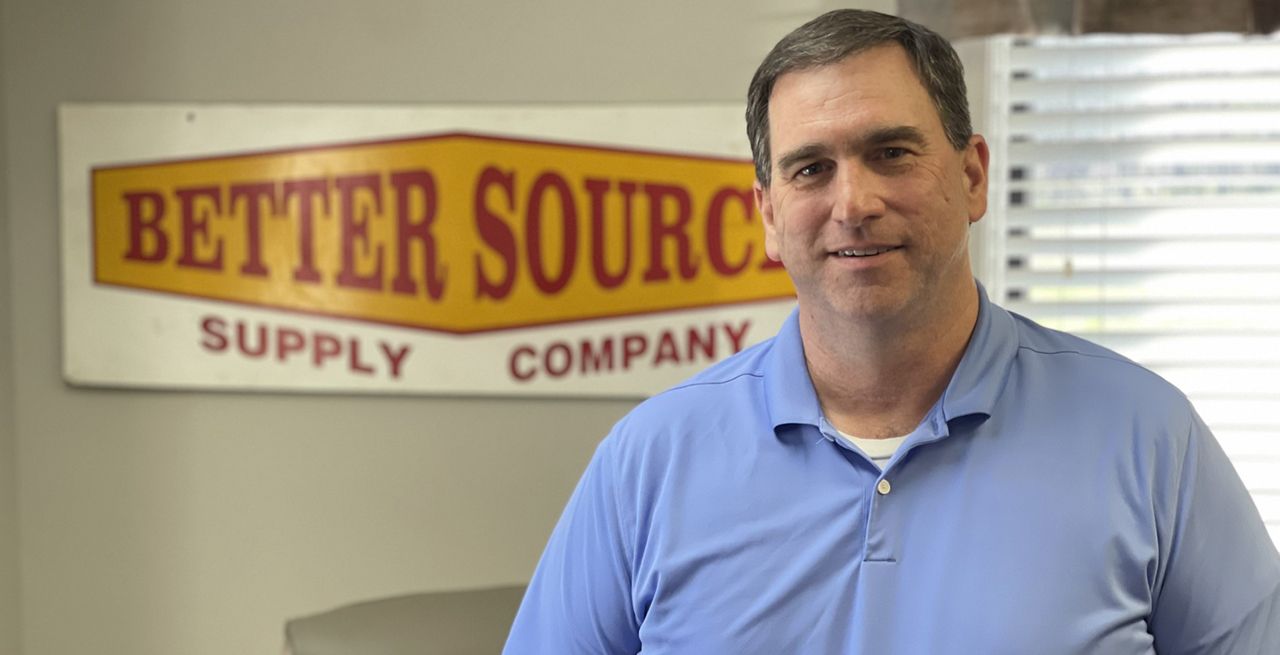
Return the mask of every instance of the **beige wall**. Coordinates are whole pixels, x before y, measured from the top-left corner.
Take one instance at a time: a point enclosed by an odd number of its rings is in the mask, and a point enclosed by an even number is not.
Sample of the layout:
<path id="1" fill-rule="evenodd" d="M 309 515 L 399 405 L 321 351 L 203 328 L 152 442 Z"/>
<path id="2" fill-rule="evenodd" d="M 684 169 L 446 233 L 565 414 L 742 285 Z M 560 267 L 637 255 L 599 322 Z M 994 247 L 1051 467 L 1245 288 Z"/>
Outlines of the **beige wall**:
<path id="1" fill-rule="evenodd" d="M 13 373 L 11 363 L 11 335 L 10 268 L 6 182 L 5 148 L 0 148 L 0 654 L 17 653 L 20 644 L 17 531 L 17 488 L 13 412 Z M 0 32 L 0 134 L 8 134 L 8 124 L 6 120 L 7 95 L 5 83 L 6 41 Z M 5 8 L 0 5 L 0 26 L 5 24 Z"/>
<path id="2" fill-rule="evenodd" d="M 590 0 L 456 2 L 440 0 L 0 0 L 3 116 L 0 203 L 0 449 L 0 653 L 10 653 L 15 617 L 21 615 L 21 655 L 215 655 L 278 652 L 284 619 L 362 598 L 405 592 L 525 581 L 564 501 L 596 442 L 632 402 L 145 392 L 69 388 L 61 381 L 55 107 L 65 101 L 303 102 L 602 101 L 737 100 L 763 51 L 783 31 L 834 2 L 652 0 L 641 4 Z M 20 589 L 5 575 L 20 561 Z"/>

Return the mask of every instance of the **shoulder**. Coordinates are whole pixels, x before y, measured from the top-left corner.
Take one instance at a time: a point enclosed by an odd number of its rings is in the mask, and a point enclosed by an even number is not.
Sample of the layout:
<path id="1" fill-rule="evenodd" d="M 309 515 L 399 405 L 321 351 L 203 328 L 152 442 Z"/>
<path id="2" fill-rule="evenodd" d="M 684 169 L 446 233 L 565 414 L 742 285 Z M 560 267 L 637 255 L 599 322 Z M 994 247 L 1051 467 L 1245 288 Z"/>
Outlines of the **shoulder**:
<path id="1" fill-rule="evenodd" d="M 1083 338 L 1046 327 L 1016 313 L 1008 312 L 1014 322 L 1018 343 L 1018 363 L 1024 369 L 1045 373 L 1054 386 L 1071 386 L 1088 395 L 1102 399 L 1121 391 L 1121 397 L 1131 398 L 1136 394 L 1180 405 L 1190 405 L 1186 396 L 1173 385 L 1153 371 L 1121 354 Z"/>
<path id="2" fill-rule="evenodd" d="M 708 409 L 707 401 L 731 401 L 753 393 L 757 390 L 764 376 L 764 361 L 773 346 L 774 338 L 770 338 L 714 364 L 691 377 L 642 402 L 631 414 L 638 419 L 652 418 L 662 420 L 692 412 L 700 413 Z"/>
<path id="3" fill-rule="evenodd" d="M 771 338 L 716 363 L 687 379 L 643 401 L 619 421 L 610 435 L 615 447 L 627 450 L 667 445 L 674 440 L 686 442 L 692 437 L 731 433 L 739 426 L 758 426 L 765 421 L 760 414 L 763 410 L 763 385 L 765 362 L 775 340 Z"/>
<path id="4" fill-rule="evenodd" d="M 1084 363 L 1090 363 L 1106 368 L 1113 366 L 1145 369 L 1128 358 L 1114 351 L 1075 335 L 1046 327 L 1022 315 L 1005 310 L 1014 323 L 1020 355 L 1027 353 L 1048 356 L 1063 356 L 1064 361 L 1075 360 Z"/>
<path id="5" fill-rule="evenodd" d="M 1182 391 L 1153 371 L 1114 351 L 1080 337 L 1045 327 L 1011 312 L 1018 342 L 1014 369 L 1007 388 L 1008 402 L 1033 416 L 1051 419 L 1058 425 L 1066 427 L 1073 439 L 1094 448 L 1118 448 L 1135 453 L 1178 455 L 1186 451 L 1200 421 L 1190 400 Z"/>

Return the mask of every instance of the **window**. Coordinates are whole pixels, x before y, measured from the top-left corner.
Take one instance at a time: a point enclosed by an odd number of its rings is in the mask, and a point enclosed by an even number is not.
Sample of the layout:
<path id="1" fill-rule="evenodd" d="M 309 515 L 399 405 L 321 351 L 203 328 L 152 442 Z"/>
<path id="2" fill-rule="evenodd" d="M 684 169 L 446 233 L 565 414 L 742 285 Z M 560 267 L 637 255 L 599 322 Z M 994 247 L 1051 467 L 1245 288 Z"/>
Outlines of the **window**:
<path id="1" fill-rule="evenodd" d="M 975 236 L 974 267 L 994 300 L 1045 325 L 1084 336 L 1144 364 L 1186 392 L 1234 462 L 1274 538 L 1280 545 L 1280 38 L 1229 35 L 998 38 L 960 45 L 969 73 L 975 122 L 992 147 L 992 207 Z"/>

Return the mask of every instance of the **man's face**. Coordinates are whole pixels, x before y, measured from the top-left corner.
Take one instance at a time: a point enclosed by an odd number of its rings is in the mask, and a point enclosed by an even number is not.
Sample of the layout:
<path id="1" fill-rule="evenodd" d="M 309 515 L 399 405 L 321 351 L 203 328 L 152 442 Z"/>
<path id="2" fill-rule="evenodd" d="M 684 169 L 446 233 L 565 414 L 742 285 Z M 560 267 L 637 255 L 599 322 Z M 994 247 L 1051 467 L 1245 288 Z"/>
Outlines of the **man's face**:
<path id="1" fill-rule="evenodd" d="M 795 283 L 801 308 L 824 316 L 877 320 L 894 318 L 906 311 L 925 312 L 948 305 L 947 295 L 971 283 L 966 228 L 986 212 L 987 148 L 979 135 L 958 153 L 946 138 L 939 116 L 903 49 L 895 44 L 872 48 L 830 65 L 787 73 L 776 79 L 769 106 L 772 178 L 768 188 L 756 187 L 756 197 L 764 219 L 767 255 L 783 263 Z"/>

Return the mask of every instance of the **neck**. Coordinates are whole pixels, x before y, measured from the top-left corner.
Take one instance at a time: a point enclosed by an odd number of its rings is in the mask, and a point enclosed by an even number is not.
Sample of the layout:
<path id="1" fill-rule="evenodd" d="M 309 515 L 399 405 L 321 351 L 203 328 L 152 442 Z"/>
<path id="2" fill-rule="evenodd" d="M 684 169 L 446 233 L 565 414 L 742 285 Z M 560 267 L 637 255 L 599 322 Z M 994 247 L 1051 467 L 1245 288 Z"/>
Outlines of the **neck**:
<path id="1" fill-rule="evenodd" d="M 965 350 L 977 320 L 978 300 L 976 288 L 970 282 L 964 291 L 955 295 L 956 301 L 944 307 L 938 305 L 925 316 L 905 316 L 886 321 L 832 320 L 801 309 L 800 325 L 808 370 L 827 420 L 843 433 L 866 438 L 887 438 L 905 435 L 914 430 L 945 390 Z"/>

